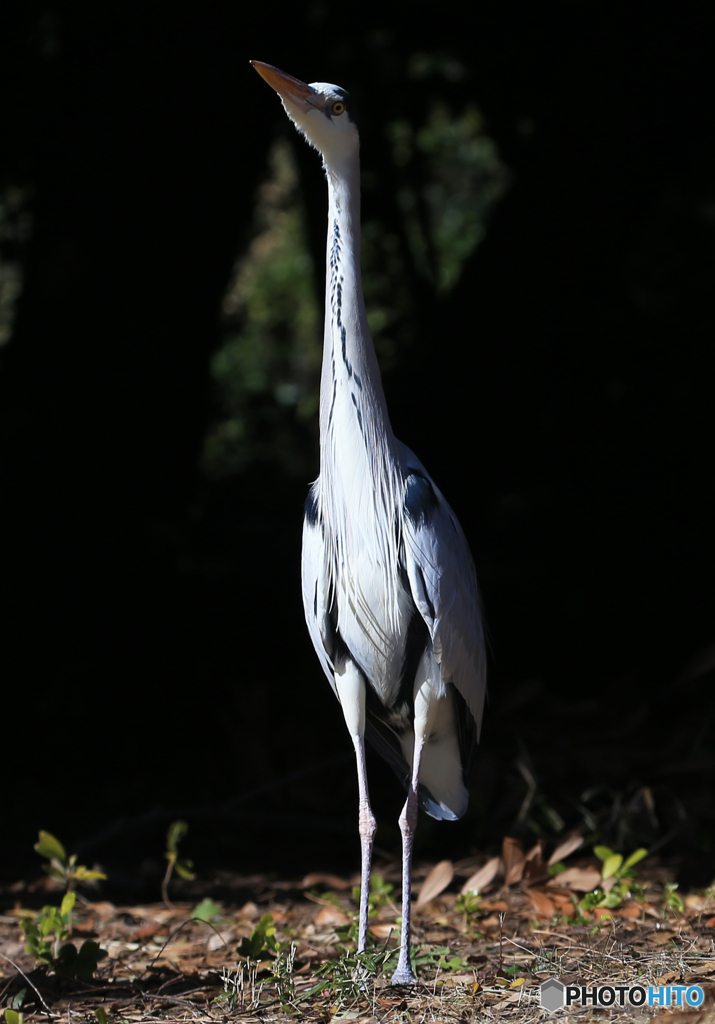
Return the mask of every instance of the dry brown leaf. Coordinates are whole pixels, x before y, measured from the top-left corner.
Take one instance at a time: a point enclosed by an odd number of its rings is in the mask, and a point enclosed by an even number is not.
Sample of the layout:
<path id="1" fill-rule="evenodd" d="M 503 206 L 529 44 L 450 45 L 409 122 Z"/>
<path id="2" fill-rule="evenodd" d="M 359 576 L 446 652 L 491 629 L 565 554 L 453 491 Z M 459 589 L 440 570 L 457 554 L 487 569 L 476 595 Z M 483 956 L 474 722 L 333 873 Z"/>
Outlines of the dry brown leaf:
<path id="1" fill-rule="evenodd" d="M 615 913 L 620 917 L 626 919 L 635 919 L 641 917 L 641 909 L 637 904 L 632 904 L 619 909 Z"/>
<path id="2" fill-rule="evenodd" d="M 387 939 L 391 934 L 395 934 L 397 930 L 395 923 L 376 923 L 374 924 L 369 924 L 369 931 L 376 939 Z"/>
<path id="3" fill-rule="evenodd" d="M 139 927 L 131 933 L 131 936 L 134 941 L 150 938 L 160 932 L 165 926 L 157 922 L 150 922 Z"/>
<path id="4" fill-rule="evenodd" d="M 669 983 L 680 979 L 680 972 L 671 970 L 656 979 L 655 984 L 663 986 L 668 985 Z"/>
<path id="5" fill-rule="evenodd" d="M 443 860 L 433 867 L 425 879 L 421 888 L 415 907 L 416 910 L 421 908 L 445 890 L 452 880 L 454 875 L 454 867 L 452 861 L 448 860 Z"/>
<path id="6" fill-rule="evenodd" d="M 73 923 L 73 931 L 81 933 L 93 933 L 98 926 L 97 918 L 92 917 L 83 922 Z"/>
<path id="7" fill-rule="evenodd" d="M 238 913 L 239 917 L 246 918 L 249 920 L 254 920 L 261 916 L 261 911 L 255 902 L 249 900 L 241 907 Z"/>
<path id="8" fill-rule="evenodd" d="M 715 972 L 715 960 L 705 960 L 700 963 L 698 973 L 702 973 L 709 974 Z"/>
<path id="9" fill-rule="evenodd" d="M 322 885 L 329 889 L 340 891 L 345 891 L 351 888 L 351 881 L 333 874 L 324 872 L 313 872 L 305 876 L 302 881 L 302 887 L 306 889 L 318 885 Z"/>
<path id="10" fill-rule="evenodd" d="M 549 919 L 556 913 L 556 906 L 548 896 L 542 892 L 530 889 L 527 893 L 528 898 L 536 912 L 537 916 Z"/>
<path id="11" fill-rule="evenodd" d="M 657 946 L 661 946 L 666 945 L 675 937 L 675 933 L 673 931 L 662 930 L 652 933 L 648 937 L 648 941 Z"/>
<path id="12" fill-rule="evenodd" d="M 505 900 L 488 900 L 490 901 L 485 901 L 480 905 L 483 910 L 505 912 L 508 910 L 508 905 Z"/>
<path id="13" fill-rule="evenodd" d="M 601 921 L 599 920 L 605 919 L 612 920 L 615 912 L 612 908 L 600 907 L 595 907 L 592 912 L 595 919 Z"/>
<path id="14" fill-rule="evenodd" d="M 480 928 L 488 930 L 499 928 L 501 923 L 500 918 L 496 915 L 492 915 L 488 917 L 480 920 Z"/>
<path id="15" fill-rule="evenodd" d="M 526 853 L 525 874 L 526 879 L 532 879 L 545 874 L 545 864 L 543 860 L 543 842 L 540 840 Z"/>
<path id="16" fill-rule="evenodd" d="M 712 899 L 700 893 L 688 893 L 683 897 L 686 908 L 690 910 L 703 911 L 712 907 Z"/>
<path id="17" fill-rule="evenodd" d="M 556 906 L 559 913 L 560 914 L 567 917 L 572 915 L 573 913 L 574 904 L 572 899 L 567 893 L 555 892 L 553 893 L 549 892 L 549 897 Z M 588 916 L 586 913 L 584 916 Z"/>
<path id="18" fill-rule="evenodd" d="M 314 920 L 315 926 L 340 927 L 350 924 L 350 919 L 341 909 L 334 906 L 322 906 Z"/>
<path id="19" fill-rule="evenodd" d="M 559 844 L 553 852 L 548 861 L 548 865 L 550 866 L 566 858 L 583 844 L 583 837 L 577 832 L 570 832 Z"/>
<path id="20" fill-rule="evenodd" d="M 88 907 L 104 921 L 112 920 L 117 913 L 117 909 L 115 905 L 110 902 L 104 901 L 89 903 Z"/>
<path id="21" fill-rule="evenodd" d="M 500 857 L 494 857 L 474 873 L 464 884 L 460 890 L 462 894 L 469 892 L 480 892 L 493 881 L 499 871 Z"/>
<path id="22" fill-rule="evenodd" d="M 600 884 L 601 880 L 601 874 L 595 868 L 581 868 L 573 867 L 561 873 L 547 884 L 566 887 L 574 891 L 583 892 L 590 892 Z"/>
<path id="23" fill-rule="evenodd" d="M 520 881 L 524 873 L 525 859 L 522 843 L 517 839 L 509 837 L 505 837 L 503 841 L 502 850 L 502 859 L 504 864 L 505 878 L 505 883 L 507 886 L 515 884 Z"/>
<path id="24" fill-rule="evenodd" d="M 543 847 L 543 840 L 538 840 L 536 844 L 528 851 L 525 857 L 527 862 L 538 861 L 542 861 Z"/>

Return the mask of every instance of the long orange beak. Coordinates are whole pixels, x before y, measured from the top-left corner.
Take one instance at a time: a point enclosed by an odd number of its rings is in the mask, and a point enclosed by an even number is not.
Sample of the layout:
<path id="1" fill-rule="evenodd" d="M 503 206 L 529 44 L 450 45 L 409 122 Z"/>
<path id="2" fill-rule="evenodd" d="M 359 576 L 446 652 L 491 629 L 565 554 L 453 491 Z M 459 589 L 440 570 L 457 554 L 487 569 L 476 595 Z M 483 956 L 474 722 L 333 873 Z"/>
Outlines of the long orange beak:
<path id="1" fill-rule="evenodd" d="M 315 97 L 315 91 L 310 86 L 270 65 L 259 61 L 251 61 L 252 65 L 261 76 L 279 95 L 282 99 L 291 101 L 306 112 L 316 106 Z"/>

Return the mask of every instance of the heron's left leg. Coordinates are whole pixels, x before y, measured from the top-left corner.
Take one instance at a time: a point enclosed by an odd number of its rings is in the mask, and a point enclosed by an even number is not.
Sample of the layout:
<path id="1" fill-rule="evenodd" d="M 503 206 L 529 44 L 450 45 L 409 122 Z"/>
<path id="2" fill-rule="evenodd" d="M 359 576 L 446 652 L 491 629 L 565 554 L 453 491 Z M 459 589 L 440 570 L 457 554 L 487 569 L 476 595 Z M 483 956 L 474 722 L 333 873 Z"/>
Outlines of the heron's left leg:
<path id="1" fill-rule="evenodd" d="M 417 979 L 410 964 L 411 896 L 411 870 L 413 841 L 418 811 L 418 791 L 420 766 L 425 743 L 429 738 L 436 711 L 438 698 L 434 695 L 430 682 L 426 681 L 420 686 L 415 695 L 414 729 L 415 737 L 411 780 L 406 802 L 399 820 L 403 841 L 402 876 L 402 918 L 401 941 L 398 964 L 391 980 L 392 984 L 417 984 Z"/>
<path id="2" fill-rule="evenodd" d="M 369 902 L 371 862 L 374 836 L 376 831 L 376 821 L 370 806 L 365 757 L 365 680 L 356 665 L 349 659 L 345 664 L 342 674 L 336 671 L 335 678 L 337 692 L 355 749 L 359 792 L 359 830 L 361 845 L 361 880 L 358 943 L 357 952 L 362 952 L 366 949 Z"/>

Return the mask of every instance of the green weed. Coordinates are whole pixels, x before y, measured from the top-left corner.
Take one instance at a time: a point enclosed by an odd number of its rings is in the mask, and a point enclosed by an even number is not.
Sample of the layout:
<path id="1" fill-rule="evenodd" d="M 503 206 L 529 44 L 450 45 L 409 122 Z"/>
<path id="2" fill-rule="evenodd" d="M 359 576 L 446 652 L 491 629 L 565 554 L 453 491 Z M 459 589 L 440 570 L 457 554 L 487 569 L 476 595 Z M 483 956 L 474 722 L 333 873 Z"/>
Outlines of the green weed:
<path id="1" fill-rule="evenodd" d="M 329 992 L 337 997 L 341 1005 L 354 1001 L 364 996 L 370 982 L 375 980 L 385 969 L 389 961 L 397 956 L 398 949 L 387 949 L 383 947 L 379 950 L 367 950 L 361 953 L 347 952 L 339 958 L 327 961 L 316 971 L 316 977 L 320 978 L 317 984 L 302 996 L 303 1000 L 324 992 Z"/>
<path id="2" fill-rule="evenodd" d="M 442 971 L 453 973 L 470 969 L 467 961 L 457 956 L 453 955 L 448 947 L 438 946 L 422 947 L 417 954 L 412 956 L 412 962 L 415 973 L 420 968 L 435 968 Z"/>
<path id="3" fill-rule="evenodd" d="M 49 863 L 43 865 L 43 870 L 50 876 L 63 881 L 68 891 L 73 889 L 76 883 L 106 879 L 106 875 L 100 871 L 89 869 L 85 866 L 76 864 L 78 856 L 74 854 L 68 857 L 64 847 L 58 839 L 48 832 L 40 831 L 38 841 L 34 846 L 36 852 L 47 859 Z"/>
<path id="4" fill-rule="evenodd" d="M 35 957 L 38 962 L 50 967 L 59 952 L 60 944 L 69 937 L 71 930 L 71 916 L 76 898 L 75 892 L 67 892 L 59 908 L 46 906 L 32 919 L 27 918 L 21 921 L 20 926 L 25 935 L 27 952 Z"/>
<path id="5" fill-rule="evenodd" d="M 250 936 L 242 938 L 241 942 L 237 949 L 237 953 L 249 960 L 261 961 L 268 956 L 275 956 L 280 952 L 281 947 L 276 938 L 276 927 L 273 923 L 272 915 L 268 913 L 263 915 Z"/>
<path id="6" fill-rule="evenodd" d="M 391 895 L 394 890 L 394 885 L 385 881 L 383 877 L 379 874 L 373 874 L 370 879 L 370 893 L 368 899 L 369 908 L 368 911 L 368 916 L 373 917 L 377 916 L 383 907 L 391 902 Z M 352 892 L 353 898 L 358 905 L 360 900 L 360 886 L 354 886 Z"/>
<path id="7" fill-rule="evenodd" d="M 192 870 L 193 862 L 186 858 L 179 858 L 178 845 L 188 831 L 188 825 L 185 821 L 177 820 L 170 824 L 167 833 L 165 856 L 167 860 L 167 867 L 161 888 L 163 901 L 168 908 L 172 906 L 168 894 L 168 885 L 174 871 L 182 878 L 186 880 L 193 880 L 195 876 Z"/>
<path id="8" fill-rule="evenodd" d="M 455 902 L 454 908 L 457 913 L 461 914 L 465 933 L 467 933 L 475 937 L 482 936 L 477 927 L 479 915 L 483 913 L 482 906 L 482 897 L 477 893 L 473 891 L 469 891 L 458 896 Z"/>
<path id="9" fill-rule="evenodd" d="M 71 931 L 71 917 L 76 897 L 75 892 L 66 892 L 59 908 L 48 906 L 43 907 L 33 920 L 26 918 L 20 922 L 26 939 L 26 951 L 35 957 L 39 964 L 52 968 L 60 975 L 90 982 L 101 960 L 108 955 L 96 942 L 87 939 L 79 949 L 70 942 L 64 942 L 69 938 Z"/>
<path id="10" fill-rule="evenodd" d="M 603 884 L 584 896 L 578 905 L 580 910 L 589 911 L 599 907 L 610 909 L 616 908 L 632 895 L 642 895 L 642 888 L 635 880 L 634 866 L 647 855 L 647 849 L 639 848 L 626 859 L 606 846 L 596 846 L 593 851 L 602 862 L 602 882 L 606 883 L 613 879 L 609 884 Z"/>
<path id="11" fill-rule="evenodd" d="M 194 909 L 191 915 L 192 919 L 197 919 L 209 923 L 220 919 L 222 914 L 222 908 L 212 900 L 207 897 L 198 904 Z"/>
<path id="12" fill-rule="evenodd" d="M 685 909 L 685 905 L 681 896 L 677 894 L 678 884 L 674 882 L 665 883 L 663 894 L 663 902 L 664 908 L 678 915 L 684 913 Z"/>

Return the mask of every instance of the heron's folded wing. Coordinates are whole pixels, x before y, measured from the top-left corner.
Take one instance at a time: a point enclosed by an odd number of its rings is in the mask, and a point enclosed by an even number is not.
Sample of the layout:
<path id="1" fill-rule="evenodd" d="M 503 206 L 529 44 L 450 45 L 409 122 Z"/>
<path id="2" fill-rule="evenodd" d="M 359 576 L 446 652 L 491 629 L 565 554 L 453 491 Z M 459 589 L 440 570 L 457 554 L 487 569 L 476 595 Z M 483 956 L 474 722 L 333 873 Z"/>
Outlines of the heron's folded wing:
<path id="1" fill-rule="evenodd" d="M 332 634 L 333 630 L 330 618 L 331 588 L 328 563 L 321 522 L 311 514 L 307 503 L 303 531 L 302 556 L 302 592 L 305 616 L 310 636 L 325 673 L 333 688 L 335 690 L 334 669 L 332 658 L 333 645 Z"/>
<path id="2" fill-rule="evenodd" d="M 405 565 L 414 601 L 430 632 L 435 656 L 445 683 L 453 683 L 463 698 L 476 723 L 478 735 L 480 731 L 486 687 L 486 659 L 481 607 L 474 566 L 466 539 L 454 514 L 439 490 L 422 466 L 411 470 L 406 487 L 404 526 Z"/>

